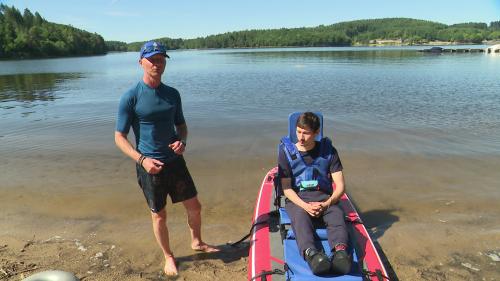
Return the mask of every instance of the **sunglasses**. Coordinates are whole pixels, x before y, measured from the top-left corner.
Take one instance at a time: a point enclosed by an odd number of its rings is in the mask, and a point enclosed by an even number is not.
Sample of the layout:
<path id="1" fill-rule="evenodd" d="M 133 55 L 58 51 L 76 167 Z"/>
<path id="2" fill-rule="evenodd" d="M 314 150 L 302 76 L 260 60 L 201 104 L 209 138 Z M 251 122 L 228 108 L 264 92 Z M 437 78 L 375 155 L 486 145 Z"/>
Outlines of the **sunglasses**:
<path id="1" fill-rule="evenodd" d="M 157 65 L 164 64 L 166 63 L 166 59 L 164 57 L 152 58 L 154 57 L 150 57 L 145 59 L 147 60 L 151 63 Z"/>

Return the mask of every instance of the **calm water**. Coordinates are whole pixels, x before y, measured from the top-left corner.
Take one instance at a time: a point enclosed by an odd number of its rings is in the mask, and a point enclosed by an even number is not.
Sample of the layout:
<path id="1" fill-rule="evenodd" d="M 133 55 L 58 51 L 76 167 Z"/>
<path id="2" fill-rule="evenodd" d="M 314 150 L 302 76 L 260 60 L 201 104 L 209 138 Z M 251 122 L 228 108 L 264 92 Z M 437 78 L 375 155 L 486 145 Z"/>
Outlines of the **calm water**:
<path id="1" fill-rule="evenodd" d="M 416 48 L 307 48 L 303 49 L 288 49 L 171 51 L 164 82 L 181 90 L 185 114 L 193 133 L 200 137 L 224 138 L 226 134 L 239 134 L 243 142 L 247 136 L 273 139 L 285 133 L 287 113 L 299 110 L 323 111 L 328 124 L 328 135 L 351 136 L 349 143 L 343 143 L 343 149 L 370 151 L 374 149 L 418 153 L 445 154 L 500 154 L 500 56 L 480 54 L 454 54 L 432 55 L 416 52 Z M 74 150 L 82 147 L 107 150 L 113 146 L 112 138 L 117 104 L 121 94 L 142 78 L 136 53 L 117 53 L 94 57 L 0 62 L 0 156 L 7 157 L 23 152 Z"/>

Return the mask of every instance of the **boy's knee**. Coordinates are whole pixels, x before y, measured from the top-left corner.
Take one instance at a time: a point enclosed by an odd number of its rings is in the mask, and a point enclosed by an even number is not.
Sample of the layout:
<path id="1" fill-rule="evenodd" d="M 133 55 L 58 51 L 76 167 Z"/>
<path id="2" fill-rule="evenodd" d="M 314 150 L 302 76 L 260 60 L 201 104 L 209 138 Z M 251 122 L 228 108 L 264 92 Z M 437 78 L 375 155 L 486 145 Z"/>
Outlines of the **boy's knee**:
<path id="1" fill-rule="evenodd" d="M 298 210 L 293 214 L 296 218 L 301 219 L 310 219 L 310 214 L 305 210 L 301 208 L 301 209 Z"/>

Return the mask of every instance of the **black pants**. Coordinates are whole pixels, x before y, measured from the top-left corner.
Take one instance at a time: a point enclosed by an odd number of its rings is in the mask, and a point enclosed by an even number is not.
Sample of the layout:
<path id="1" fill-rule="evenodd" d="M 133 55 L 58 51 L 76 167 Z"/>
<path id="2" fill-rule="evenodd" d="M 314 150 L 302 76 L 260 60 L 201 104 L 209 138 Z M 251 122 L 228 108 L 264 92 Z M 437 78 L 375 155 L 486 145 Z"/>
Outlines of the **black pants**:
<path id="1" fill-rule="evenodd" d="M 336 244 L 342 243 L 347 245 L 348 237 L 343 211 L 338 204 L 332 205 L 325 211 L 321 217 L 317 218 L 311 217 L 305 210 L 288 200 L 287 200 L 285 208 L 291 220 L 291 225 L 294 232 L 300 253 L 303 257 L 304 251 L 308 248 L 317 248 L 315 242 L 315 226 L 322 222 L 326 225 L 329 246 L 333 250 Z M 303 191 L 298 193 L 299 197 L 306 202 L 323 202 L 331 196 L 320 191 Z"/>

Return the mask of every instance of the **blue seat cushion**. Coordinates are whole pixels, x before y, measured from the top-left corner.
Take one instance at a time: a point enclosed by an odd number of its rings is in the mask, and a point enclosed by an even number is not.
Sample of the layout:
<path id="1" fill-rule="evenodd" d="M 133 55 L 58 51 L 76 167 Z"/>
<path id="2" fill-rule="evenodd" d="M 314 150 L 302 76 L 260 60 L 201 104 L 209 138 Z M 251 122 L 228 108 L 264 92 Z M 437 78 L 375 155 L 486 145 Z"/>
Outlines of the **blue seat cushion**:
<path id="1" fill-rule="evenodd" d="M 351 272 L 345 275 L 340 275 L 330 274 L 323 276 L 314 275 L 306 262 L 299 253 L 298 247 L 296 241 L 291 239 L 284 239 L 283 244 L 285 261 L 288 266 L 288 269 L 286 273 L 287 280 L 294 281 L 323 281 L 327 280 L 348 281 L 362 281 L 363 279 L 358 262 L 357 256 L 354 252 L 350 253 L 353 255 L 353 263 L 351 268 Z M 316 247 L 321 247 L 326 253 L 330 253 L 330 248 L 327 240 L 317 241 L 320 244 Z"/>
<path id="2" fill-rule="evenodd" d="M 317 276 L 312 273 L 306 262 L 302 257 L 299 252 L 294 233 L 292 229 L 288 229 L 285 239 L 283 241 L 285 262 L 288 266 L 288 269 L 286 273 L 288 280 L 293 281 L 319 281 L 326 280 L 349 281 L 362 281 L 363 279 L 358 263 L 358 259 L 355 251 L 352 246 L 352 241 L 349 241 L 349 251 L 353 258 L 353 262 L 350 274 L 340 276 L 332 274 L 321 276 Z M 327 230 L 324 228 L 316 228 L 316 247 L 323 250 L 328 256 L 331 252 L 331 249 L 328 243 Z M 291 221 L 285 209 L 283 208 L 279 208 L 280 218 L 280 224 L 285 225 L 290 225 Z"/>
<path id="3" fill-rule="evenodd" d="M 290 225 L 291 223 L 291 219 L 289 217 L 285 208 L 281 207 L 280 209 L 279 207 L 280 223 L 280 224 L 285 225 Z"/>

